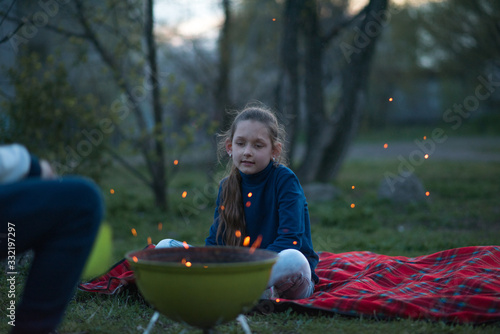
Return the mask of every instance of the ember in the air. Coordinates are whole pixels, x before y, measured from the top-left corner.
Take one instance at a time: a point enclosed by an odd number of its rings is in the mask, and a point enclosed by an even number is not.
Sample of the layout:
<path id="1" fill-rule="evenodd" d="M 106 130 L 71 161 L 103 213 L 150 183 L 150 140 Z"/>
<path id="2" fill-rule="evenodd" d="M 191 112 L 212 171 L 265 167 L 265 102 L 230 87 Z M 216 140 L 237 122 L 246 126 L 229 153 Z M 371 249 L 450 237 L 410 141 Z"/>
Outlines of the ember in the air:
<path id="1" fill-rule="evenodd" d="M 262 240 L 262 236 L 260 235 L 259 235 L 252 245 L 250 249 L 250 253 L 253 254 L 257 248 L 259 248 L 261 244 Z"/>
<path id="2" fill-rule="evenodd" d="M 247 236 L 244 238 L 243 245 L 244 246 L 246 247 L 249 246 L 250 242 L 250 238 L 251 237 Z"/>

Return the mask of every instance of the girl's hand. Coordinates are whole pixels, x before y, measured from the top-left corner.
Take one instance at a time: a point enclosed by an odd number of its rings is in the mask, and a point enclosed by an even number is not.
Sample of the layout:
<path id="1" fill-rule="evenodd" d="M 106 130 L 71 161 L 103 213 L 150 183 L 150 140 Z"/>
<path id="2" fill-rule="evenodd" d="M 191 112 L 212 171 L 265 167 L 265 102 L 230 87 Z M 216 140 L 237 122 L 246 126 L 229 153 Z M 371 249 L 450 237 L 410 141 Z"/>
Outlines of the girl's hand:
<path id="1" fill-rule="evenodd" d="M 44 160 L 41 160 L 39 161 L 41 170 L 41 176 L 39 176 L 43 179 L 55 179 L 56 177 L 56 175 L 53 170 L 51 166 L 48 161 Z"/>

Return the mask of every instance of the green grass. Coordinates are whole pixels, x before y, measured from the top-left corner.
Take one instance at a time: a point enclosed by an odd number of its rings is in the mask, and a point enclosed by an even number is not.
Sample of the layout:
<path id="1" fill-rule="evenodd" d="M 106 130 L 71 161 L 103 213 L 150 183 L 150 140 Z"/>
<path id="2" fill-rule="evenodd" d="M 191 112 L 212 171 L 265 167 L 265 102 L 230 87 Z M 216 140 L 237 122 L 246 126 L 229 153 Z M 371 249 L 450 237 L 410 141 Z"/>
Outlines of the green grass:
<path id="1" fill-rule="evenodd" d="M 317 251 L 342 252 L 362 250 L 391 255 L 416 256 L 462 246 L 499 244 L 500 226 L 500 194 L 498 182 L 500 178 L 500 163 L 429 161 L 415 170 L 429 194 L 424 203 L 397 205 L 377 198 L 376 192 L 385 172 L 397 172 L 397 162 L 380 160 L 373 161 L 357 160 L 345 163 L 334 185 L 340 190 L 341 195 L 331 203 L 310 203 L 313 242 Z M 155 209 L 151 195 L 145 187 L 120 168 L 113 168 L 101 183 L 107 206 L 106 220 L 113 228 L 113 261 L 119 261 L 127 251 L 144 247 L 151 236 L 153 244 L 164 238 L 176 238 L 201 246 L 212 222 L 214 205 L 219 177 L 207 175 L 201 168 L 183 167 L 172 180 L 169 196 L 171 209 L 168 214 Z M 386 321 L 321 314 L 307 315 L 287 311 L 278 314 L 248 316 L 248 322 L 253 333 L 384 333 L 499 333 L 500 323 L 482 326 L 452 325 L 439 322 L 415 321 L 404 319 Z M 61 333 L 142 333 L 154 311 L 133 290 L 116 296 L 102 296 L 78 292 L 72 301 L 60 329 Z M 200 333 L 200 330 L 185 327 L 161 316 L 152 333 Z M 216 328 L 220 333 L 243 333 L 238 323 L 234 321 Z M 5 276 L 2 270 L 0 286 L 1 295 L 6 296 Z M 9 328 L 3 320 L 0 326 L 2 334 Z M 18 289 L 21 289 L 24 273 L 18 276 Z M 136 228 L 137 236 L 132 235 L 131 228 Z M 182 191 L 187 191 L 187 197 L 181 198 Z M 355 202 L 355 209 L 349 206 Z"/>
<path id="2" fill-rule="evenodd" d="M 383 179 L 384 172 L 397 170 L 397 163 L 378 161 L 373 162 L 359 161 L 350 161 L 344 165 L 336 184 L 343 193 L 334 203 L 311 204 L 314 243 L 317 249 L 335 252 L 343 252 L 353 250 L 364 250 L 391 255 L 415 256 L 455 247 L 498 244 L 498 237 L 500 230 L 500 200 L 499 185 L 491 180 L 500 180 L 500 163 L 493 163 L 430 161 L 416 171 L 430 195 L 426 198 L 425 202 L 403 205 L 377 199 L 376 192 L 379 184 Z M 356 204 L 355 208 L 350 207 L 351 203 Z"/>
<path id="3" fill-rule="evenodd" d="M 456 129 L 452 128 L 453 124 L 440 121 L 424 124 L 392 124 L 377 128 L 361 128 L 356 138 L 356 142 L 370 142 L 374 140 L 379 140 L 382 138 L 387 141 L 402 140 L 413 140 L 416 138 L 420 138 L 424 135 L 429 136 L 435 128 L 441 128 L 445 130 L 446 134 L 456 136 L 488 136 L 497 137 L 500 130 L 500 113 L 496 112 L 470 119 L 463 123 Z"/>

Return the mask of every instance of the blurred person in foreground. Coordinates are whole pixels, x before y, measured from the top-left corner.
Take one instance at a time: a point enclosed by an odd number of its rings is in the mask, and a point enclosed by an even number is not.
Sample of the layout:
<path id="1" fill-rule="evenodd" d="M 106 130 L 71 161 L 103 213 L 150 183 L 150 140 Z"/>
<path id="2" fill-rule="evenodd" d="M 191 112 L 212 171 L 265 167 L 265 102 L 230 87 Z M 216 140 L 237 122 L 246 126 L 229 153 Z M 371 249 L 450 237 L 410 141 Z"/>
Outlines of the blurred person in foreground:
<path id="1" fill-rule="evenodd" d="M 103 203 L 100 191 L 93 182 L 81 177 L 70 177 L 58 178 L 46 160 L 39 160 L 23 146 L 18 144 L 0 145 L 0 259 L 7 259 L 7 267 L 3 268 L 7 274 L 7 279 L 16 279 L 17 269 L 14 262 L 22 252 L 33 250 L 34 255 L 23 291 L 15 291 L 15 296 L 22 296 L 14 312 L 9 311 L 7 315 L 12 334 L 25 333 L 56 333 L 57 328 L 72 297 L 90 252 L 103 215 Z M 13 298 L 1 304 L 9 306 L 14 303 Z"/>

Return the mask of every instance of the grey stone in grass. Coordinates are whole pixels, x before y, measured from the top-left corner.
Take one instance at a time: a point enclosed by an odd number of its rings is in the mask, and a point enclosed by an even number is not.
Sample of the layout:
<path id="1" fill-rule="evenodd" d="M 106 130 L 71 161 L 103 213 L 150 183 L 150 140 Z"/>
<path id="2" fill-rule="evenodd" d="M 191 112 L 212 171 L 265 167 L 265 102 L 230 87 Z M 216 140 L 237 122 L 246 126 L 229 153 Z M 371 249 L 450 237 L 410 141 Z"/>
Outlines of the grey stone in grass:
<path id="1" fill-rule="evenodd" d="M 412 203 L 424 201 L 426 198 L 424 186 L 420 179 L 412 173 L 405 172 L 393 177 L 385 177 L 380 183 L 378 190 L 378 197 L 381 199 L 387 199 L 394 203 Z"/>

